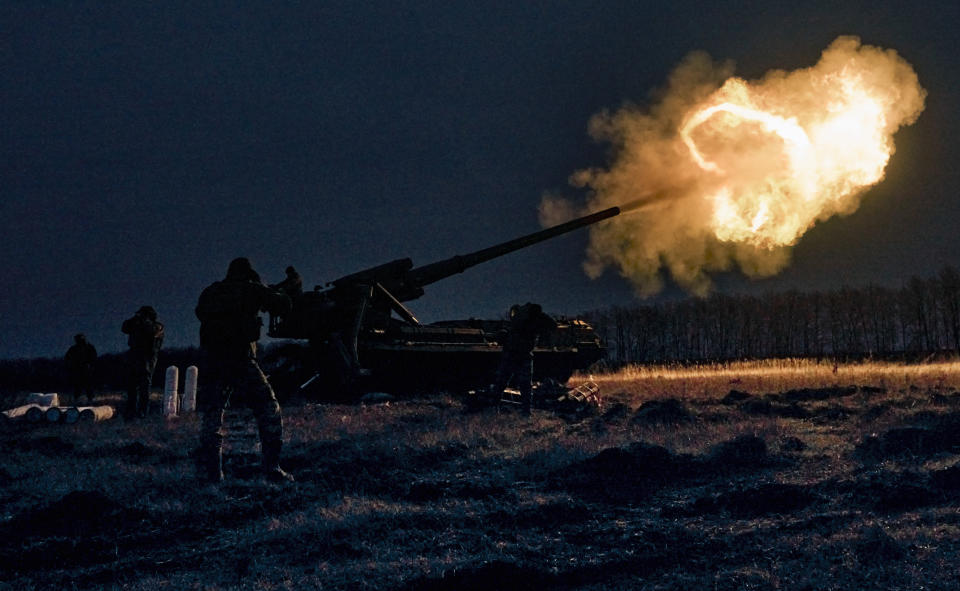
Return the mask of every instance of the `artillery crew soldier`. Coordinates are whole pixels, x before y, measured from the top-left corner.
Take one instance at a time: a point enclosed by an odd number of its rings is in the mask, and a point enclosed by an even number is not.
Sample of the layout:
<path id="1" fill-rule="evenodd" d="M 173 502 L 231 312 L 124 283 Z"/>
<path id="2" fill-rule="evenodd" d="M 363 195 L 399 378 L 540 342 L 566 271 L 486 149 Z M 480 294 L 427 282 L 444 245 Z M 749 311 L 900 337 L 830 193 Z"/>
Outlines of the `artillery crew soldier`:
<path id="1" fill-rule="evenodd" d="M 261 446 L 263 470 L 269 479 L 280 482 L 293 481 L 293 477 L 280 468 L 279 461 L 283 435 L 281 410 L 275 395 L 256 358 L 256 344 L 260 336 L 261 320 L 258 313 L 265 311 L 275 314 L 283 314 L 289 311 L 290 301 L 286 295 L 262 284 L 247 258 L 237 258 L 230 263 L 225 279 L 211 284 L 201 293 L 195 312 L 200 322 L 200 342 L 204 355 L 200 376 L 202 380 L 198 403 L 203 414 L 198 455 L 198 469 L 200 479 L 215 483 L 223 480 L 222 454 L 224 410 L 232 394 L 241 391 L 257 422 Z"/>
<path id="2" fill-rule="evenodd" d="M 74 402 L 78 404 L 81 393 L 85 394 L 88 402 L 92 401 L 93 393 L 93 382 L 97 353 L 95 347 L 87 341 L 85 335 L 81 333 L 74 336 L 75 343 L 68 350 L 65 355 L 65 361 L 70 381 L 74 389 Z"/>
<path id="3" fill-rule="evenodd" d="M 496 377 L 491 393 L 498 398 L 502 397 L 505 388 L 512 384 L 521 392 L 524 415 L 530 415 L 532 404 L 533 351 L 539 337 L 556 329 L 556 322 L 549 316 L 543 312 L 540 305 L 529 303 L 511 306 L 510 320 Z"/>
<path id="4" fill-rule="evenodd" d="M 302 279 L 300 275 L 293 266 L 288 266 L 285 271 L 286 277 L 283 281 L 269 286 L 270 288 L 285 294 L 292 299 L 302 295 L 303 291 L 302 284 Z"/>
<path id="5" fill-rule="evenodd" d="M 150 392 L 153 376 L 164 337 L 164 325 L 158 321 L 155 309 L 150 306 L 142 306 L 132 317 L 124 321 L 121 328 L 122 332 L 128 335 L 128 370 L 128 394 L 126 414 L 127 418 L 145 417 L 148 413 Z"/>

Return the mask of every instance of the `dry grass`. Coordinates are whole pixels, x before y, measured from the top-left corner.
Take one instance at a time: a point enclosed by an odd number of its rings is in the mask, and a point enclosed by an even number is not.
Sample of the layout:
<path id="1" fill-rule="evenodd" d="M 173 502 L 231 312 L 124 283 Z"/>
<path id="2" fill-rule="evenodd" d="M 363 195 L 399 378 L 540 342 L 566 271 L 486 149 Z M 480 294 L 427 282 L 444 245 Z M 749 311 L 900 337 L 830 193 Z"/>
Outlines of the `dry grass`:
<path id="1" fill-rule="evenodd" d="M 960 361 L 948 361 L 916 364 L 871 361 L 840 364 L 809 359 L 780 359 L 760 361 L 749 361 L 689 366 L 632 366 L 614 373 L 575 377 L 575 381 L 588 379 L 598 382 L 607 390 L 625 391 L 641 400 L 660 397 L 665 395 L 688 399 L 708 400 L 723 397 L 731 388 L 759 393 L 776 392 L 801 388 L 819 388 L 846 385 L 872 386 L 891 390 L 924 389 L 955 389 L 960 387 Z"/>
<path id="2" fill-rule="evenodd" d="M 285 408 L 285 465 L 299 477 L 297 486 L 279 487 L 257 477 L 257 436 L 248 410 L 230 411 L 226 482 L 218 487 L 197 485 L 189 456 L 197 440 L 197 418 L 34 427 L 7 424 L 0 429 L 0 589 L 421 589 L 566 588 L 589 589 L 956 589 L 960 429 L 954 439 L 951 426 L 960 423 L 960 364 L 863 364 L 832 366 L 802 360 L 687 368 L 636 368 L 592 378 L 600 384 L 605 406 L 597 413 L 574 417 L 543 410 L 526 420 L 508 408 L 469 409 L 460 396 L 439 395 L 373 406 L 295 404 Z"/>

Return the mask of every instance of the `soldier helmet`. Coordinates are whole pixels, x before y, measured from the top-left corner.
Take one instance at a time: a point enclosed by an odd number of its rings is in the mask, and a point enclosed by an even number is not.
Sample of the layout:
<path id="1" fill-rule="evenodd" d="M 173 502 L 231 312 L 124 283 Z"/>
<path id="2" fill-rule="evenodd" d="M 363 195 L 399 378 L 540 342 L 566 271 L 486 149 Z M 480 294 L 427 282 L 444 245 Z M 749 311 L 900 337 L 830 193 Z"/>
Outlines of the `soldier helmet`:
<path id="1" fill-rule="evenodd" d="M 245 257 L 239 257 L 232 260 L 229 265 L 226 277 L 229 280 L 238 280 L 242 281 L 259 280 L 259 276 L 254 270 L 249 260 Z"/>
<path id="2" fill-rule="evenodd" d="M 149 306 L 143 306 L 138 309 L 137 314 L 144 316 L 154 321 L 157 319 L 157 313 L 153 307 Z"/>

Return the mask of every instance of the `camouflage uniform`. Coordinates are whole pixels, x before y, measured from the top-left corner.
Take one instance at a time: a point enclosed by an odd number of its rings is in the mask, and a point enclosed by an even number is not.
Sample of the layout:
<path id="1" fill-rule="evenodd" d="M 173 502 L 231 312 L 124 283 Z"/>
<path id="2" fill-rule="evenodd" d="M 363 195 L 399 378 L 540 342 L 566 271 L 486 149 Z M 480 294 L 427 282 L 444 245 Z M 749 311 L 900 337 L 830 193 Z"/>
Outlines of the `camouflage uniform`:
<path id="1" fill-rule="evenodd" d="M 513 305 L 510 312 L 510 322 L 504 344 L 501 358 L 494 384 L 490 391 L 499 399 L 508 385 L 513 384 L 521 392 L 524 415 L 530 413 L 532 405 L 533 350 L 540 336 L 556 328 L 556 323 L 552 318 L 544 313 L 538 304 Z"/>
<path id="2" fill-rule="evenodd" d="M 157 313 L 151 306 L 142 306 L 134 316 L 124 321 L 121 328 L 122 332 L 128 335 L 129 352 L 127 357 L 128 365 L 128 394 L 126 414 L 127 418 L 144 417 L 148 414 L 150 392 L 153 377 L 164 336 L 164 325 L 157 321 Z"/>
<path id="3" fill-rule="evenodd" d="M 93 382 L 95 365 L 97 358 L 97 353 L 95 347 L 87 341 L 85 335 L 79 334 L 74 336 L 75 344 L 70 347 L 64 356 L 71 383 L 74 388 L 74 402 L 78 404 L 81 393 L 85 394 L 88 401 L 92 400 L 93 394 Z"/>
<path id="4" fill-rule="evenodd" d="M 225 279 L 211 284 L 201 294 L 195 312 L 201 322 L 200 340 L 204 355 L 199 375 L 201 380 L 198 403 L 202 416 L 198 458 L 201 478 L 215 482 L 222 480 L 222 454 L 224 410 L 233 393 L 239 391 L 257 420 L 261 446 L 263 467 L 268 476 L 280 480 L 293 480 L 279 466 L 283 432 L 281 410 L 274 393 L 256 358 L 256 342 L 259 338 L 261 322 L 258 313 L 263 310 L 278 314 L 286 313 L 290 306 L 289 298 L 263 285 L 245 257 L 231 262 Z"/>

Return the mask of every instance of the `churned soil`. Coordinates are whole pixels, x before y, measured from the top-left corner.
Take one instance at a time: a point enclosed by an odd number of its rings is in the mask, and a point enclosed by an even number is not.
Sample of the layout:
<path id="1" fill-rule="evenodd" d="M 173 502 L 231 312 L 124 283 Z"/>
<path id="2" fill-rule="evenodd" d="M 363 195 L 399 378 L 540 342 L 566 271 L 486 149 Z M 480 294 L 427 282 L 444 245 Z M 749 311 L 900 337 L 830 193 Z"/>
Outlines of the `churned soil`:
<path id="1" fill-rule="evenodd" d="M 395 589 L 399 590 L 582 589 L 960 589 L 957 576 L 960 541 L 960 398 L 949 385 L 898 389 L 867 383 L 750 391 L 733 387 L 714 396 L 687 396 L 665 387 L 657 396 L 640 397 L 618 389 L 602 391 L 603 405 L 571 413 L 539 408 L 527 419 L 513 408 L 468 404 L 458 395 L 443 393 L 370 405 L 318 404 L 291 400 L 284 409 L 286 432 L 284 466 L 297 477 L 296 485 L 276 485 L 260 477 L 257 435 L 250 412 L 242 408 L 227 411 L 226 480 L 219 486 L 205 485 L 194 478 L 194 454 L 199 426 L 196 416 L 46 426 L 0 424 L 0 589 Z"/>

